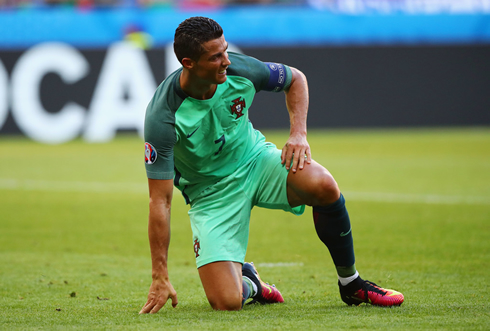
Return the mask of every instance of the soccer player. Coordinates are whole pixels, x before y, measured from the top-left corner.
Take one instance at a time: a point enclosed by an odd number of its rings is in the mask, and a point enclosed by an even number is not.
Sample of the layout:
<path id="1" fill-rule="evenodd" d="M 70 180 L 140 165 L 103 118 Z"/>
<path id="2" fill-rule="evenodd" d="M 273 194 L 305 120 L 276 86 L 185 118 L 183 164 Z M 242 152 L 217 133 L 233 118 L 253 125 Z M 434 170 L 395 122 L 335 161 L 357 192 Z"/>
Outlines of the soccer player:
<path id="1" fill-rule="evenodd" d="M 239 310 L 248 299 L 261 303 L 279 303 L 285 301 L 278 289 L 263 282 L 253 264 L 244 262 L 248 239 L 251 209 L 255 206 L 288 211 L 298 215 L 303 213 L 306 205 L 312 206 L 314 222 L 318 236 L 327 246 L 337 270 L 341 299 L 349 305 L 366 302 L 375 305 L 386 306 L 401 305 L 404 296 L 396 291 L 384 289 L 359 277 L 355 264 L 351 226 L 344 199 L 333 177 L 324 167 L 312 160 L 307 137 L 308 86 L 304 74 L 295 68 L 277 63 L 265 63 L 247 56 L 230 52 L 221 27 L 212 18 L 192 17 L 182 22 L 175 31 L 174 51 L 182 67 L 170 75 L 158 88 L 146 111 L 145 128 L 145 159 L 149 188 L 149 236 L 152 264 L 152 281 L 147 301 L 140 313 L 156 313 L 171 298 L 174 308 L 178 302 L 176 293 L 169 279 L 167 263 L 170 234 L 170 211 L 174 184 L 179 189 L 190 207 L 189 213 L 193 235 L 193 244 L 198 272 L 208 300 L 214 310 Z M 262 134 L 254 129 L 247 116 L 255 94 L 261 90 L 277 92 L 284 91 L 290 119 L 290 135 L 282 150 L 267 142 Z"/>

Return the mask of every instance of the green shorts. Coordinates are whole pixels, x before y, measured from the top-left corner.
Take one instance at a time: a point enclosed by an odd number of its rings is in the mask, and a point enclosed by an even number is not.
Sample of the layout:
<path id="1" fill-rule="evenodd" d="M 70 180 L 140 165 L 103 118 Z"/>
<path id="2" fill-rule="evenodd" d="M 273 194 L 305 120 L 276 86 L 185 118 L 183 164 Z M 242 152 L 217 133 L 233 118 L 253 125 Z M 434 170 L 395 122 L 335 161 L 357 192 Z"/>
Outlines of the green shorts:
<path id="1" fill-rule="evenodd" d="M 287 198 L 287 181 L 288 171 L 281 163 L 281 152 L 272 144 L 266 144 L 262 152 L 246 166 L 242 167 L 212 186 L 207 188 L 191 202 L 191 208 L 189 212 L 193 234 L 194 251 L 196 255 L 196 263 L 198 268 L 209 263 L 219 261 L 230 261 L 244 263 L 248 242 L 250 217 L 252 208 L 256 206 L 272 209 L 281 209 L 300 216 L 304 211 L 304 205 L 293 208 L 289 205 Z"/>

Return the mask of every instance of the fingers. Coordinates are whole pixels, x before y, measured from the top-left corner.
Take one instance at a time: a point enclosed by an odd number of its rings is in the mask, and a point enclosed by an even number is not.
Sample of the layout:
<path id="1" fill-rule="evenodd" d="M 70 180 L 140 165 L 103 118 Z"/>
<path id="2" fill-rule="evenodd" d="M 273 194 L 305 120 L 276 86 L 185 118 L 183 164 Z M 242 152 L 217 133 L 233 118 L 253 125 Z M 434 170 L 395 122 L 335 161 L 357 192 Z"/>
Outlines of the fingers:
<path id="1" fill-rule="evenodd" d="M 145 314 L 150 312 L 153 307 L 153 305 L 151 301 L 149 299 L 148 301 L 143 307 L 139 313 L 140 314 Z"/>
<path id="2" fill-rule="evenodd" d="M 292 170 L 294 174 L 297 170 L 297 167 L 299 162 L 300 156 L 301 153 L 296 151 L 295 151 L 292 156 L 292 161 L 293 159 L 292 166 Z"/>
<path id="3" fill-rule="evenodd" d="M 310 164 L 312 159 L 311 158 L 311 154 L 309 146 L 306 146 L 306 148 L 293 146 L 292 144 L 286 143 L 282 150 L 281 157 L 281 163 L 285 165 L 287 170 L 291 169 L 295 173 L 297 169 L 302 170 L 304 167 L 305 163 Z"/>
<path id="4" fill-rule="evenodd" d="M 138 314 L 145 314 L 149 313 L 152 314 L 156 313 L 165 305 L 166 301 L 167 300 L 163 300 L 149 299 L 148 301 Z"/>
<path id="5" fill-rule="evenodd" d="M 301 171 L 304 167 L 305 162 L 308 164 L 312 163 L 311 162 L 311 153 L 309 147 L 305 149 L 303 153 L 303 150 L 299 155 L 303 157 L 299 157 L 299 168 Z"/>
<path id="6" fill-rule="evenodd" d="M 294 148 L 290 148 L 292 147 L 287 143 L 286 143 L 282 150 L 281 158 L 282 164 L 285 164 L 286 169 L 289 170 L 291 166 L 291 161 L 294 155 Z"/>
<path id="7" fill-rule="evenodd" d="M 165 301 L 160 301 L 156 303 L 153 307 L 150 312 L 150 314 L 154 314 L 158 312 L 164 305 L 167 302 Z"/>
<path id="8" fill-rule="evenodd" d="M 294 156 L 294 148 L 292 148 L 287 142 L 286 144 L 283 148 L 283 150 L 282 155 L 284 156 L 283 165 L 284 163 L 286 168 L 288 171 L 291 167 L 291 162 Z M 294 161 L 293 164 L 294 166 Z"/>
<path id="9" fill-rule="evenodd" d="M 303 150 L 298 157 L 299 165 L 299 170 L 302 170 L 304 168 L 304 164 L 306 157 L 305 153 Z"/>
<path id="10" fill-rule="evenodd" d="M 286 160 L 287 147 L 287 143 L 282 149 L 281 158 L 281 164 L 285 164 Z M 287 169 L 289 169 L 288 167 Z"/>
<path id="11" fill-rule="evenodd" d="M 174 308 L 176 307 L 178 303 L 177 295 L 178 294 L 175 293 L 171 294 L 170 298 L 172 301 L 172 307 Z"/>
<path id="12" fill-rule="evenodd" d="M 156 313 L 165 305 L 169 298 L 172 300 L 172 305 L 175 309 L 178 303 L 177 294 L 174 290 L 168 296 L 164 296 L 163 299 L 154 298 L 154 297 L 148 299 L 147 303 L 144 306 L 139 313 L 140 314 L 145 314 L 149 313 L 152 314 Z"/>

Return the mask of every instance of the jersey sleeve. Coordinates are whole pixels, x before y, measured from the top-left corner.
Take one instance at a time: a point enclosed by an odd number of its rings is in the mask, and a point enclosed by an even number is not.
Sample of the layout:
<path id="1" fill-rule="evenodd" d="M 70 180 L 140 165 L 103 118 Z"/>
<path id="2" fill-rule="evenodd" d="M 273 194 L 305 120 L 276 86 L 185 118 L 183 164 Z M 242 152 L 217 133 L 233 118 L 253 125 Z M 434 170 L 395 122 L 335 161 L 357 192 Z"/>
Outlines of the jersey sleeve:
<path id="1" fill-rule="evenodd" d="M 165 180 L 174 178 L 174 158 L 173 149 L 176 139 L 175 129 L 173 124 L 167 123 L 160 123 L 158 130 L 154 129 L 154 125 L 150 125 L 148 130 L 146 125 L 145 128 L 145 165 L 147 177 L 151 179 L 160 179 Z"/>
<path id="2" fill-rule="evenodd" d="M 175 109 L 169 101 L 176 98 L 178 98 L 167 91 L 173 90 L 164 85 L 159 87 L 153 98 L 150 102 L 146 110 L 144 135 L 145 143 L 145 165 L 147 177 L 151 179 L 160 179 L 165 180 L 174 178 L 174 146 L 177 140 L 175 125 Z"/>
<path id="3" fill-rule="evenodd" d="M 264 62 L 252 57 L 237 53 L 229 52 L 231 64 L 229 68 L 230 75 L 237 75 L 242 76 L 252 81 L 257 92 L 262 90 L 267 91 L 278 92 L 286 90 L 290 86 L 292 78 L 292 73 L 290 68 L 286 65 L 278 63 L 268 62 Z"/>

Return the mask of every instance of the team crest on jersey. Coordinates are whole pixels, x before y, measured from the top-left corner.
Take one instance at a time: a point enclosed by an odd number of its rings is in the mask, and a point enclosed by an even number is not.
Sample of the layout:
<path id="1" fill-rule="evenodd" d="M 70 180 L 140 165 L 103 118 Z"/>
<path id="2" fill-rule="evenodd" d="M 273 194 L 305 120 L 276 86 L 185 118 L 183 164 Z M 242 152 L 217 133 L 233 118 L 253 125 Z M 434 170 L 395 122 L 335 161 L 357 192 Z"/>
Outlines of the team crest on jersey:
<path id="1" fill-rule="evenodd" d="M 243 116 L 243 112 L 245 109 L 246 105 L 245 104 L 245 100 L 241 98 L 243 97 L 239 97 L 233 100 L 232 99 L 233 105 L 231 105 L 231 113 L 237 115 L 236 119 L 241 118 L 239 117 Z"/>
<path id="2" fill-rule="evenodd" d="M 145 163 L 150 165 L 155 163 L 155 162 L 157 158 L 157 154 L 156 150 L 151 144 L 146 142 L 145 145 Z"/>
<path id="3" fill-rule="evenodd" d="M 199 253 L 200 247 L 200 243 L 198 238 L 197 237 L 194 241 L 194 250 L 196 257 L 196 258 L 200 256 Z"/>

